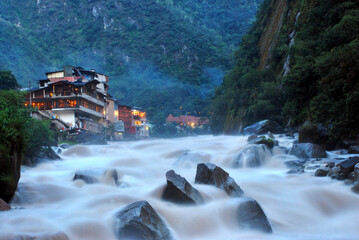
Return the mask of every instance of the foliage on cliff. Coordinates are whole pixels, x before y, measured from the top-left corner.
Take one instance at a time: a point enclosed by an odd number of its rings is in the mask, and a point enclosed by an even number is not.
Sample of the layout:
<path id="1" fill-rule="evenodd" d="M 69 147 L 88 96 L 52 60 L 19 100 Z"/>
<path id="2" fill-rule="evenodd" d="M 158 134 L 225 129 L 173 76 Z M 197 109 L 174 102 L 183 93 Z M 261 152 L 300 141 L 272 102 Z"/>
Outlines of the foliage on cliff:
<path id="1" fill-rule="evenodd" d="M 276 120 L 292 126 L 298 126 L 307 120 L 322 124 L 328 128 L 332 139 L 337 139 L 357 136 L 359 132 L 358 120 L 359 92 L 359 3 L 353 0 L 349 1 L 330 1 L 326 0 L 308 1 L 289 1 L 289 6 L 274 48 L 271 53 L 271 60 L 264 71 L 258 70 L 260 56 L 258 49 L 259 39 L 265 30 L 269 15 L 268 10 L 275 7 L 278 1 L 272 1 L 266 0 L 263 4 L 256 21 L 248 35 L 244 37 L 240 48 L 236 54 L 236 65 L 226 77 L 224 82 L 218 90 L 212 104 L 215 114 L 212 123 L 217 131 L 233 132 L 238 129 L 240 125 L 247 125 L 265 118 Z M 286 68 L 291 70 L 285 74 Z"/>
<path id="2" fill-rule="evenodd" d="M 52 137 L 53 135 L 49 128 L 49 123 L 30 118 L 29 109 L 24 108 L 24 94 L 15 90 L 0 90 L 0 166 L 0 198 L 3 198 L 6 202 L 10 200 L 17 187 L 17 182 L 20 176 L 20 166 L 25 155 L 30 156 L 34 155 L 40 152 L 43 146 L 47 146 L 53 141 Z M 0 76 L 6 75 L 10 78 L 1 77 L 0 85 L 4 85 L 4 82 L 9 84 L 9 86 L 17 86 L 16 78 L 12 78 L 11 72 L 5 71 L 0 71 Z"/>

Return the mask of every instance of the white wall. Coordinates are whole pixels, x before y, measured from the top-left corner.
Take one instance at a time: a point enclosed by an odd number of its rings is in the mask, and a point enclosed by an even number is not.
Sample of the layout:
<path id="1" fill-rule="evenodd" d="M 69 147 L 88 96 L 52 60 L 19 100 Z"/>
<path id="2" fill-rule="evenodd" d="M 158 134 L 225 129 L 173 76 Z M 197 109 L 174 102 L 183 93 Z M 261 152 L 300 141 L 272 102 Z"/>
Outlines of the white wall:
<path id="1" fill-rule="evenodd" d="M 63 121 L 67 123 L 70 127 L 74 127 L 76 123 L 75 122 L 75 115 L 74 111 L 54 111 L 54 115 L 56 116 Z"/>

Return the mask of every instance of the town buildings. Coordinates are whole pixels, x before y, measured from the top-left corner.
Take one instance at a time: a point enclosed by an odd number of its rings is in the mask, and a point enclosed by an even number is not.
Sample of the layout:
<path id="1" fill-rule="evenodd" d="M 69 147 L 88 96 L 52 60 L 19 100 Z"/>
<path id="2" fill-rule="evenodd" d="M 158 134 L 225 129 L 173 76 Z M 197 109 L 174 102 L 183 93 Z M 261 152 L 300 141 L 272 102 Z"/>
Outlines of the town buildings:
<path id="1" fill-rule="evenodd" d="M 142 130 L 141 126 L 145 129 L 147 123 L 144 112 L 141 112 L 139 119 L 138 111 L 134 110 L 130 107 L 119 104 L 108 92 L 109 86 L 109 77 L 94 70 L 86 70 L 80 67 L 64 66 L 62 70 L 53 72 L 46 73 L 47 78 L 43 80 L 38 80 L 38 87 L 29 92 L 25 105 L 35 107 L 44 115 L 61 120 L 69 128 L 64 130 L 75 129 L 84 130 L 95 133 L 102 133 L 104 129 L 108 128 L 113 125 L 115 135 L 129 135 L 141 137 L 148 137 L 148 131 Z M 138 126 L 140 120 L 141 124 Z"/>

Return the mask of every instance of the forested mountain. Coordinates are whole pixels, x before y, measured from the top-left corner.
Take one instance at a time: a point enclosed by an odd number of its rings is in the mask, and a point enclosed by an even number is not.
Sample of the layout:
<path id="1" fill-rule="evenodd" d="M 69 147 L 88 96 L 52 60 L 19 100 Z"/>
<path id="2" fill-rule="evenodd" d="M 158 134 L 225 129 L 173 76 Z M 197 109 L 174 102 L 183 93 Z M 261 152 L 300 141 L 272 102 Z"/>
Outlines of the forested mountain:
<path id="1" fill-rule="evenodd" d="M 162 114 L 178 109 L 179 104 L 186 105 L 182 109 L 188 111 L 201 110 L 208 102 L 204 98 L 222 79 L 223 73 L 230 65 L 231 52 L 240 41 L 241 37 L 248 29 L 253 19 L 260 0 L 232 0 L 218 1 L 186 0 L 182 1 L 170 0 L 109 0 L 105 1 L 93 0 L 58 0 L 37 0 L 25 1 L 5 0 L 0 2 L 0 68 L 12 71 L 21 85 L 27 85 L 29 80 L 42 79 L 46 71 L 56 70 L 67 64 L 77 65 L 86 68 L 93 68 L 110 76 L 111 80 L 110 85 L 112 94 L 122 103 L 150 108 L 158 114 L 158 109 L 167 110 Z"/>
<path id="2" fill-rule="evenodd" d="M 359 132 L 359 37 L 359 2 L 355 0 L 340 1 L 328 0 L 265 0 L 258 13 L 256 21 L 236 53 L 235 67 L 225 76 L 223 84 L 217 90 L 212 105 L 213 110 L 212 125 L 217 133 L 224 131 L 228 133 L 238 132 L 241 126 L 245 126 L 263 119 L 272 119 L 293 127 L 301 125 L 308 120 L 313 123 L 320 124 L 327 129 L 332 140 L 356 137 Z"/>

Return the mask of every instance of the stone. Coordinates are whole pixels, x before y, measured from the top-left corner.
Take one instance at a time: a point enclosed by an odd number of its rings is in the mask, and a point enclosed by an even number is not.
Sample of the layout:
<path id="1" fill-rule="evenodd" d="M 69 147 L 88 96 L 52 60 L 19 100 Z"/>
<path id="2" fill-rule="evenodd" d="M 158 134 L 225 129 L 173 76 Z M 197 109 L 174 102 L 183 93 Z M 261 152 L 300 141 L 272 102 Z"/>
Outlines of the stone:
<path id="1" fill-rule="evenodd" d="M 359 163 L 357 163 L 354 168 L 354 172 L 355 178 L 354 177 L 355 182 L 359 182 Z"/>
<path id="2" fill-rule="evenodd" d="M 270 151 L 266 149 L 264 145 L 249 145 L 240 151 L 236 156 L 233 162 L 232 167 L 236 168 L 247 167 L 251 168 L 260 167 L 265 161 L 267 152 L 269 155 Z"/>
<path id="3" fill-rule="evenodd" d="M 68 236 L 64 233 L 60 232 L 53 234 L 48 234 L 30 235 L 25 235 L 19 236 L 21 235 L 15 236 L 14 240 L 69 240 Z"/>
<path id="4" fill-rule="evenodd" d="M 326 158 L 327 155 L 326 152 L 323 147 L 320 146 L 316 144 L 308 143 L 301 143 L 297 144 L 294 144 L 289 153 L 290 155 L 294 155 L 298 157 L 299 158 Z"/>
<path id="5" fill-rule="evenodd" d="M 345 160 L 338 164 L 338 165 L 340 169 L 340 173 L 342 173 L 347 179 L 348 174 L 353 171 L 354 171 L 354 167 L 355 167 L 358 162 L 359 164 L 359 157 L 350 157 L 349 159 Z"/>
<path id="6" fill-rule="evenodd" d="M 332 168 L 336 165 L 335 164 L 334 162 L 329 162 L 328 165 L 327 163 L 325 167 Z"/>
<path id="7" fill-rule="evenodd" d="M 112 169 L 103 171 L 99 170 L 98 171 L 90 170 L 77 171 L 74 176 L 73 181 L 77 180 L 81 180 L 88 184 L 92 184 L 101 182 L 107 184 L 111 185 L 112 183 L 117 186 L 118 184 L 119 186 L 117 170 Z"/>
<path id="8" fill-rule="evenodd" d="M 327 174 L 331 171 L 330 168 L 324 167 L 325 168 L 320 168 L 316 170 L 315 175 L 315 176 L 319 177 L 323 177 L 329 175 Z"/>
<path id="9" fill-rule="evenodd" d="M 253 134 L 249 136 L 247 140 L 249 142 L 258 138 L 259 137 L 255 134 Z"/>
<path id="10" fill-rule="evenodd" d="M 249 143 L 254 144 L 262 144 L 266 146 L 270 149 L 272 149 L 275 145 L 275 141 L 273 139 L 262 137 L 258 138 L 257 138 L 250 141 Z"/>
<path id="11" fill-rule="evenodd" d="M 348 152 L 350 154 L 359 154 L 359 145 L 353 145 L 349 147 Z"/>
<path id="12" fill-rule="evenodd" d="M 298 142 L 301 143 L 311 143 L 323 146 L 327 144 L 329 140 L 327 128 L 319 124 L 318 125 L 314 125 L 309 123 L 305 123 L 302 127 L 299 132 Z"/>
<path id="13" fill-rule="evenodd" d="M 240 202 L 236 212 L 237 216 L 237 219 L 240 227 L 244 229 L 248 229 L 255 230 L 267 233 L 272 233 L 272 229 L 270 224 L 266 216 L 258 202 L 253 199 L 247 198 L 245 198 Z"/>
<path id="14" fill-rule="evenodd" d="M 63 149 L 69 149 L 70 147 L 71 146 L 67 143 L 62 143 L 59 147 Z"/>
<path id="15" fill-rule="evenodd" d="M 206 163 L 201 163 L 197 165 L 197 170 L 195 179 L 195 183 L 213 185 L 225 191 L 229 196 L 234 197 L 241 197 L 244 193 L 242 189 L 238 186 L 234 179 L 230 177 L 228 173 L 221 168 L 215 165 L 216 164 Z"/>
<path id="16" fill-rule="evenodd" d="M 0 198 L 0 211 L 7 211 L 11 209 L 11 208 L 4 200 Z"/>
<path id="17" fill-rule="evenodd" d="M 298 168 L 296 169 L 292 169 L 287 172 L 287 174 L 301 174 L 305 172 L 303 168 Z"/>
<path id="18" fill-rule="evenodd" d="M 50 147 L 44 147 L 40 152 L 34 155 L 26 155 L 24 160 L 22 164 L 28 166 L 33 166 L 40 162 L 44 161 L 45 160 L 59 160 L 62 158 Z"/>
<path id="19" fill-rule="evenodd" d="M 23 160 L 22 153 L 22 146 L 17 142 L 13 142 L 10 149 L 0 149 L 0 198 L 4 200 L 5 202 L 9 203 L 13 197 L 17 188 L 21 173 L 21 164 Z"/>
<path id="20" fill-rule="evenodd" d="M 171 170 L 166 173 L 167 185 L 162 195 L 162 199 L 176 203 L 183 204 L 198 204 L 196 205 L 203 203 L 204 201 L 202 196 L 197 189 L 193 188 L 191 184 L 184 178 L 177 174 L 172 170 Z"/>
<path id="21" fill-rule="evenodd" d="M 74 176 L 73 181 L 78 180 L 83 180 L 85 183 L 90 184 L 98 183 L 100 180 L 98 174 L 94 173 L 96 172 L 86 171 L 77 171 Z"/>
<path id="22" fill-rule="evenodd" d="M 165 223 L 157 213 L 147 201 L 139 201 L 128 205 L 116 214 L 115 231 L 118 239 L 147 240 L 155 240 L 159 239 L 168 240 L 172 239 L 170 232 Z"/>
<path id="23" fill-rule="evenodd" d="M 265 134 L 269 131 L 272 133 L 277 134 L 284 133 L 284 129 L 277 123 L 273 121 L 269 120 L 265 120 L 258 122 L 245 128 L 244 129 L 244 134 L 248 135 L 251 134 L 257 134 L 255 135 Z"/>
<path id="24" fill-rule="evenodd" d="M 274 139 L 275 139 L 275 137 L 269 130 L 267 134 L 269 138 Z"/>
<path id="25" fill-rule="evenodd" d="M 358 183 L 354 184 L 354 185 L 351 189 L 354 193 L 359 194 L 359 183 Z"/>

